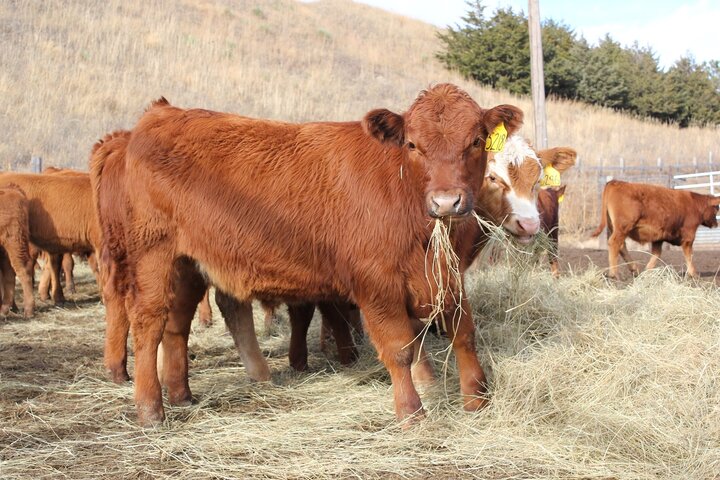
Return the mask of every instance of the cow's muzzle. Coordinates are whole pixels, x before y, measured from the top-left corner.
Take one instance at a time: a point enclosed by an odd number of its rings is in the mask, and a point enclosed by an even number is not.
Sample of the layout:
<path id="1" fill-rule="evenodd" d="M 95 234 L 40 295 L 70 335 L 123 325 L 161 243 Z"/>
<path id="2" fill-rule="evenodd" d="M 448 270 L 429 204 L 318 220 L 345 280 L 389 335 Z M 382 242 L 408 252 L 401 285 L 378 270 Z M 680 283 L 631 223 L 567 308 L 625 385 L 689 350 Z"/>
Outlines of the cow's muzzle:
<path id="1" fill-rule="evenodd" d="M 426 200 L 428 212 L 431 217 L 437 218 L 467 216 L 472 209 L 472 203 L 471 196 L 459 190 L 450 190 L 452 191 L 433 192 L 428 195 Z"/>

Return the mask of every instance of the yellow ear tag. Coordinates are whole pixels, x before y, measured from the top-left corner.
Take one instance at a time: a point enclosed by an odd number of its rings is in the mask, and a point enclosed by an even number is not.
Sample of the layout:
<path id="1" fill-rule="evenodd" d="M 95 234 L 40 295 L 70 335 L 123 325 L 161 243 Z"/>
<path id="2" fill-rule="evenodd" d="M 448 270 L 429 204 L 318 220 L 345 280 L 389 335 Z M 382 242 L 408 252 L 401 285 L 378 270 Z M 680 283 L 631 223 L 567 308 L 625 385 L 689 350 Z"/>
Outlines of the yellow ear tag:
<path id="1" fill-rule="evenodd" d="M 492 152 L 499 152 L 503 150 L 507 136 L 507 131 L 505 127 L 503 122 L 499 123 L 488 137 L 486 141 L 485 147 L 485 151 Z"/>
<path id="2" fill-rule="evenodd" d="M 551 165 L 549 164 L 544 167 L 544 174 L 540 181 L 540 187 L 555 186 L 561 186 L 561 179 L 560 172 Z"/>

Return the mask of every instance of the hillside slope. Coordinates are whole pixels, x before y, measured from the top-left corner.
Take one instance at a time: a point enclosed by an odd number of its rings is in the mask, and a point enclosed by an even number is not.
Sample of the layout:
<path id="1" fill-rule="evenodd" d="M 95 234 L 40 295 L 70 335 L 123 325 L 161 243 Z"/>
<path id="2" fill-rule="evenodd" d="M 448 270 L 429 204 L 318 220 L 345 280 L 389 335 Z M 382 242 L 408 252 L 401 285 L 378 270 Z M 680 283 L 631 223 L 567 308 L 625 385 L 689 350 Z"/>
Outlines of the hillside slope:
<path id="1" fill-rule="evenodd" d="M 359 119 L 368 109 L 384 106 L 401 110 L 409 105 L 418 91 L 431 83 L 449 81 L 463 85 L 484 107 L 512 101 L 529 113 L 524 133 L 531 136 L 530 101 L 478 87 L 443 69 L 432 54 L 440 48 L 433 26 L 345 0 L 329 0 L 302 4 L 293 0 L 244 1 L 181 0 L 174 2 L 159 0 L 53 0 L 47 1 L 13 0 L 0 3 L 0 65 L 0 165 L 4 168 L 25 169 L 31 155 L 42 155 L 46 164 L 84 168 L 91 144 L 104 133 L 113 129 L 131 127 L 150 100 L 163 95 L 179 106 L 196 106 L 293 121 L 328 119 Z M 696 129 L 683 130 L 635 120 L 601 109 L 565 102 L 551 102 L 548 107 L 550 143 L 576 146 L 584 164 L 613 163 L 622 155 L 628 163 L 664 161 L 685 163 L 694 156 L 705 162 L 710 150 L 720 154 L 720 136 L 717 131 Z"/>

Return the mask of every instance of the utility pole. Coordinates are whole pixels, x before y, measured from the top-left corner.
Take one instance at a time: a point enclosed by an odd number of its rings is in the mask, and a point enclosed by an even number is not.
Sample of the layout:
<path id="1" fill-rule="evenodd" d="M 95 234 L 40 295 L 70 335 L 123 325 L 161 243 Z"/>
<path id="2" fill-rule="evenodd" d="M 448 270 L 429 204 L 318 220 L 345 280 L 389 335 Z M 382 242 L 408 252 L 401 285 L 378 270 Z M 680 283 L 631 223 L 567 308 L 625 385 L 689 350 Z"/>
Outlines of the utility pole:
<path id="1" fill-rule="evenodd" d="M 531 68 L 531 84 L 534 114 L 535 134 L 535 149 L 543 149 L 547 148 L 547 135 L 543 63 L 542 45 L 540 21 L 539 7 L 538 0 L 529 0 L 529 12 L 528 17 L 530 44 Z"/>

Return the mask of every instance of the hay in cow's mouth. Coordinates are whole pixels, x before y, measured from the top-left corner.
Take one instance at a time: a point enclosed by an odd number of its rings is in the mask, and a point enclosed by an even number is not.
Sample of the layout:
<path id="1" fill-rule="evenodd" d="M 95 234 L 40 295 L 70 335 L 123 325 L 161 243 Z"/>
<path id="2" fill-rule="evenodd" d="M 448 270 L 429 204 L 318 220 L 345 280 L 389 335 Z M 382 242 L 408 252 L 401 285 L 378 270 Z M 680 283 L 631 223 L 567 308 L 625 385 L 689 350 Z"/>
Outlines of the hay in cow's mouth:
<path id="1" fill-rule="evenodd" d="M 431 255 L 430 271 L 427 271 L 427 261 L 426 265 L 426 278 L 435 294 L 432 301 L 432 312 L 428 320 L 428 324 L 435 322 L 448 332 L 445 314 L 446 306 L 449 300 L 457 306 L 453 314 L 451 321 L 455 322 L 459 319 L 460 305 L 463 295 L 462 277 L 459 264 L 459 259 L 453 248 L 452 242 L 450 238 L 450 231 L 452 227 L 452 220 L 449 220 L 447 225 L 442 219 L 436 219 L 435 223 L 426 252 L 426 256 Z"/>

